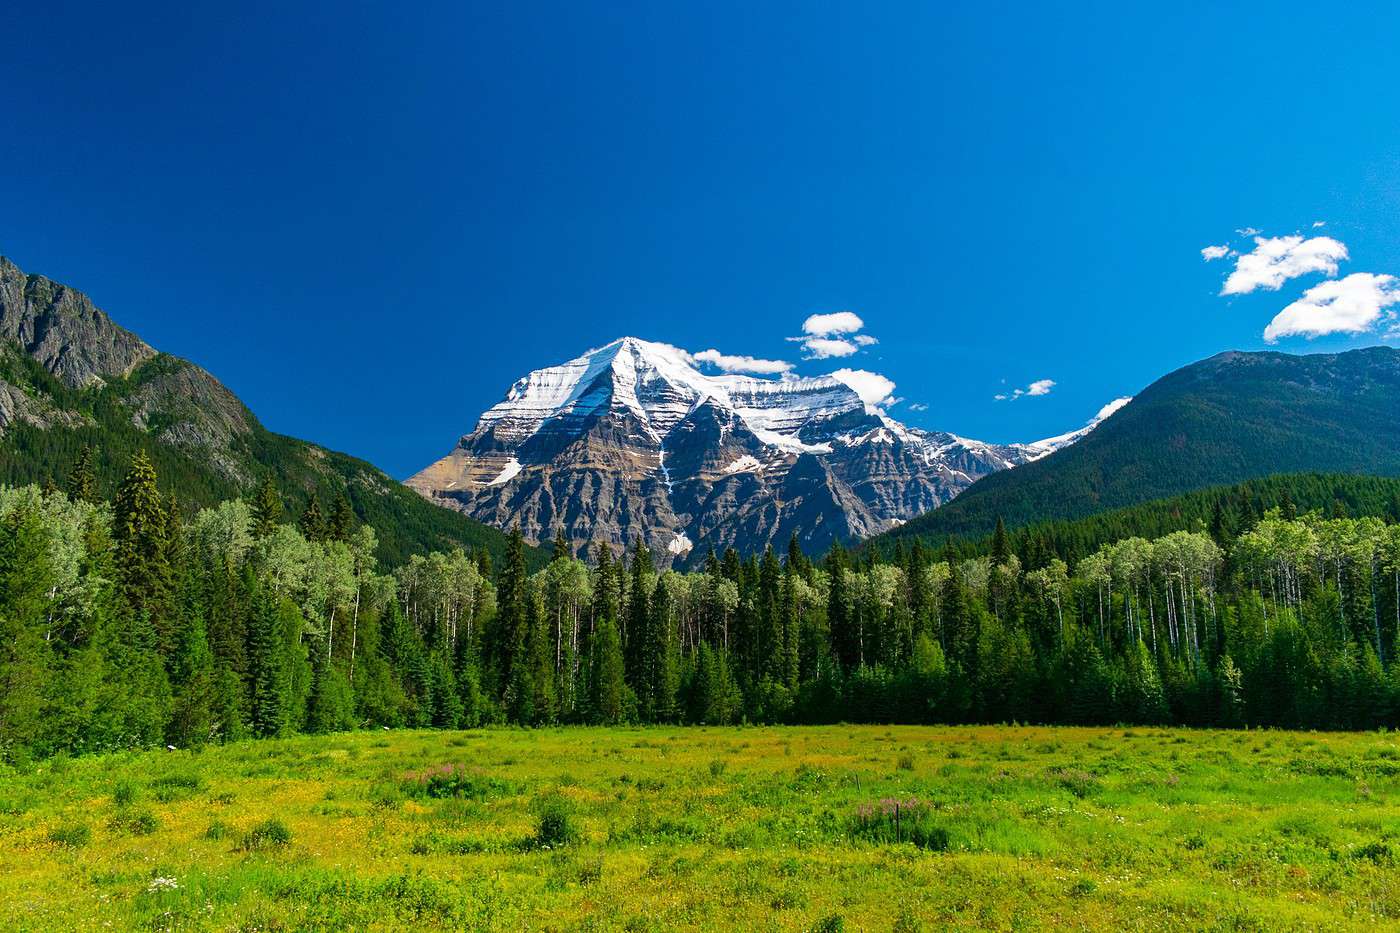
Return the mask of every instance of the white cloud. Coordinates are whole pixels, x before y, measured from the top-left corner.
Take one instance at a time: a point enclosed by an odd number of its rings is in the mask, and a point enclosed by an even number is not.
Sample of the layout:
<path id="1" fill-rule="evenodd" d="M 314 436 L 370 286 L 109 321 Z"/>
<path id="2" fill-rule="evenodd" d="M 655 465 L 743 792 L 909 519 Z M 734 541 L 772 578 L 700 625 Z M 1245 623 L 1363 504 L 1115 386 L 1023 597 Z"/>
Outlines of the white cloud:
<path id="1" fill-rule="evenodd" d="M 1391 275 L 1367 273 L 1353 273 L 1339 280 L 1325 281 L 1306 290 L 1302 296 L 1279 312 L 1265 329 L 1263 338 L 1271 343 L 1284 336 L 1299 335 L 1313 337 L 1334 333 L 1363 333 L 1384 320 L 1393 320 L 1396 313 L 1384 310 L 1400 302 L 1400 280 Z"/>
<path id="2" fill-rule="evenodd" d="M 1204 261 L 1208 262 L 1234 255 L 1234 251 L 1227 245 L 1210 245 L 1200 250 L 1202 256 Z"/>
<path id="3" fill-rule="evenodd" d="M 798 342 L 803 346 L 806 359 L 816 360 L 847 357 L 855 354 L 858 349 L 856 344 L 843 338 L 821 337 L 800 337 L 788 339 Z"/>
<path id="4" fill-rule="evenodd" d="M 1262 231 L 1257 228 L 1250 227 L 1246 227 L 1241 229 L 1237 229 L 1236 232 L 1239 236 L 1246 237 L 1251 237 L 1260 234 Z"/>
<path id="5" fill-rule="evenodd" d="M 1001 393 L 994 396 L 994 400 L 1000 401 L 1007 400 L 1015 400 L 1022 397 L 1034 397 L 1048 395 L 1057 384 L 1053 379 L 1040 379 L 1032 382 L 1023 388 L 1017 388 L 1008 393 Z"/>
<path id="6" fill-rule="evenodd" d="M 901 400 L 891 397 L 896 384 L 891 380 L 880 374 L 862 370 L 843 368 L 831 373 L 831 376 L 846 384 L 856 392 L 868 408 L 877 409 L 890 405 L 896 404 Z"/>
<path id="7" fill-rule="evenodd" d="M 1305 238 L 1299 234 L 1272 238 L 1255 237 L 1256 249 L 1237 258 L 1234 271 L 1228 276 L 1221 291 L 1222 295 L 1247 294 L 1258 289 L 1278 290 L 1287 280 L 1311 273 L 1320 272 L 1333 277 L 1338 273 L 1338 262 L 1349 258 L 1345 245 L 1330 237 Z"/>
<path id="8" fill-rule="evenodd" d="M 926 403 L 910 403 L 908 407 L 911 412 L 920 412 L 927 411 L 929 407 Z"/>
<path id="9" fill-rule="evenodd" d="M 1314 221 L 1312 224 L 1312 228 L 1317 229 L 1325 226 L 1327 221 Z"/>
<path id="10" fill-rule="evenodd" d="M 819 337 L 825 337 L 837 334 L 851 334 L 864 329 L 864 321 L 857 315 L 849 310 L 832 313 L 811 315 L 803 322 L 803 334 Z"/>
<path id="11" fill-rule="evenodd" d="M 771 375 L 787 373 L 792 370 L 793 365 L 785 361 L 764 359 L 741 355 L 730 355 L 724 354 L 715 349 L 708 349 L 691 355 L 697 362 L 708 363 L 727 373 L 740 373 L 762 375 Z"/>
<path id="12" fill-rule="evenodd" d="M 849 310 L 831 313 L 810 315 L 802 324 L 803 335 L 787 339 L 802 345 L 805 359 L 816 360 L 847 357 L 855 354 L 859 349 L 877 344 L 878 340 L 871 335 L 858 333 L 865 326 L 862 318 Z"/>

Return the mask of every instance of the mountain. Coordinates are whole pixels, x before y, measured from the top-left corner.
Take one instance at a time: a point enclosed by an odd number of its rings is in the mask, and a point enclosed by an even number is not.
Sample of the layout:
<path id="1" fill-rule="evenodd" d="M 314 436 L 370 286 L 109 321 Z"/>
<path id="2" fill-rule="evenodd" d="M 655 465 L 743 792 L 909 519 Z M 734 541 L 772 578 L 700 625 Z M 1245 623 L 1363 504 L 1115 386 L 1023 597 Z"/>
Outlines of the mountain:
<path id="1" fill-rule="evenodd" d="M 1336 354 L 1293 355 L 1275 352 L 1226 352 L 1178 370 L 1150 385 L 1083 440 L 1014 471 L 985 477 L 955 500 L 891 532 L 887 539 L 918 536 L 938 542 L 948 535 L 975 536 L 990 533 L 999 515 L 1011 527 L 1042 521 L 1077 517 L 1195 490 L 1280 473 L 1307 472 L 1400 475 L 1400 350 L 1375 346 Z"/>
<path id="2" fill-rule="evenodd" d="M 97 450 L 97 469 L 104 492 L 111 495 L 133 452 L 145 448 L 156 464 L 163 488 L 176 494 L 185 509 L 201 507 L 251 491 L 268 474 L 275 478 L 295 515 L 315 493 L 326 507 L 343 494 L 361 520 L 373 525 L 380 539 L 380 559 L 397 564 L 411 553 L 460 546 L 485 547 L 498 555 L 504 552 L 504 535 L 464 516 L 433 507 L 367 462 L 267 430 L 230 391 L 199 366 L 160 352 L 120 326 L 80 292 L 40 275 L 27 275 L 8 259 L 0 256 L 0 483 L 62 482 L 84 445 Z"/>
<path id="3" fill-rule="evenodd" d="M 820 551 L 836 540 L 867 537 L 948 501 L 981 476 L 1039 459 L 1078 439 L 1093 427 L 1032 444 L 997 445 L 908 428 L 864 402 L 852 387 L 836 377 L 769 378 L 704 374 L 690 354 L 670 345 L 625 337 L 559 365 L 536 370 L 515 383 L 502 401 L 484 413 L 450 453 L 406 481 L 429 499 L 501 528 L 518 523 L 529 541 L 549 540 L 561 529 L 576 549 L 595 541 L 623 547 L 639 536 L 664 558 L 679 559 L 730 546 L 749 554 L 771 543 L 783 545 L 794 532 L 806 548 Z"/>

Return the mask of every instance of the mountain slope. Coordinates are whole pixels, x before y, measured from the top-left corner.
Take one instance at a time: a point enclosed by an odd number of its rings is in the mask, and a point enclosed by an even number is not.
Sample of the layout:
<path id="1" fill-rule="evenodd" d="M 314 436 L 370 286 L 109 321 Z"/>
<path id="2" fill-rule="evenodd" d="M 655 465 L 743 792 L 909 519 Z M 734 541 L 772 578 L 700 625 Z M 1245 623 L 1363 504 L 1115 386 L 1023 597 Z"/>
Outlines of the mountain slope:
<path id="1" fill-rule="evenodd" d="M 517 521 L 531 541 L 551 538 L 561 529 L 576 548 L 595 542 L 626 546 L 638 535 L 664 557 L 680 558 L 732 546 L 747 554 L 796 535 L 806 548 L 820 550 L 835 541 L 874 534 L 951 499 L 978 477 L 1034 460 L 1077 439 L 1083 431 L 1029 445 L 990 445 L 949 434 L 910 429 L 865 404 L 853 388 L 836 377 L 775 379 L 703 373 L 691 355 L 673 346 L 626 337 L 556 366 L 534 371 L 515 383 L 502 401 L 485 412 L 451 452 L 407 481 L 430 499 L 502 528 Z"/>
<path id="2" fill-rule="evenodd" d="M 414 552 L 458 546 L 486 547 L 497 555 L 504 552 L 504 537 L 499 531 L 434 506 L 364 461 L 266 430 L 233 394 L 199 366 L 157 351 L 114 322 L 81 293 L 41 276 L 27 274 L 0 256 L 0 483 L 62 482 L 85 444 L 96 449 L 102 491 L 111 494 L 132 453 L 146 448 L 157 465 L 162 487 L 176 494 L 187 510 L 248 492 L 269 473 L 276 478 L 290 509 L 300 510 L 314 492 L 325 505 L 344 494 L 361 520 L 376 527 L 382 560 L 395 564 Z"/>
<path id="3" fill-rule="evenodd" d="M 1080 516 L 1189 491 L 1284 472 L 1400 474 L 1400 351 L 1381 346 L 1334 354 L 1292 355 L 1274 352 L 1226 352 L 1183 368 L 1155 382 L 1081 441 L 1014 471 L 983 478 L 955 501 L 900 527 L 889 538 L 921 536 L 936 541 L 947 535 L 987 534 L 1001 515 L 1009 526 Z"/>

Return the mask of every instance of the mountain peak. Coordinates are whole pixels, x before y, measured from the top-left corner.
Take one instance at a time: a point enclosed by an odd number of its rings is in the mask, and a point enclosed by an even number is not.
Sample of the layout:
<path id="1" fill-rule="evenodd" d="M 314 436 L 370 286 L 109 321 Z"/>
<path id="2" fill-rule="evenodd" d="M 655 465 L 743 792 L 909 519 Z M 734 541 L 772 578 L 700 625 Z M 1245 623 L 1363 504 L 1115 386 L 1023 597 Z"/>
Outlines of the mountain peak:
<path id="1" fill-rule="evenodd" d="M 1028 445 L 996 445 L 910 428 L 865 403 L 856 389 L 838 377 L 761 376 L 706 372 L 692 353 L 670 344 L 625 335 L 558 365 L 535 370 L 515 382 L 501 401 L 487 410 L 450 453 L 407 481 L 430 499 L 501 526 L 519 522 L 530 540 L 545 540 L 561 530 L 577 545 L 599 541 L 626 546 L 639 534 L 657 554 L 676 554 L 681 544 L 759 550 L 796 532 L 805 545 L 820 550 L 837 539 L 873 534 L 947 501 L 980 476 L 1042 457 L 1081 436 L 1087 429 Z M 785 481 L 800 460 L 804 481 Z"/>

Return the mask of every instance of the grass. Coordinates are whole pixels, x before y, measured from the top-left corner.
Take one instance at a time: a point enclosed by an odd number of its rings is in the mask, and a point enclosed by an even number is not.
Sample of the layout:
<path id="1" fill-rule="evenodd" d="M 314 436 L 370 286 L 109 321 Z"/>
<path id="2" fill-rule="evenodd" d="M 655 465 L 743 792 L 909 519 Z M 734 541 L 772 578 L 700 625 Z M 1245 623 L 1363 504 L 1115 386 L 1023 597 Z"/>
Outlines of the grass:
<path id="1" fill-rule="evenodd" d="M 203 751 L 137 753 L 50 761 L 21 771 L 0 770 L 0 919 L 14 929 L 255 929 L 936 930 L 947 929 L 1400 929 L 1400 742 L 1395 735 L 991 727 L 840 727 L 804 728 L 577 729 L 362 733 L 237 744 Z"/>

